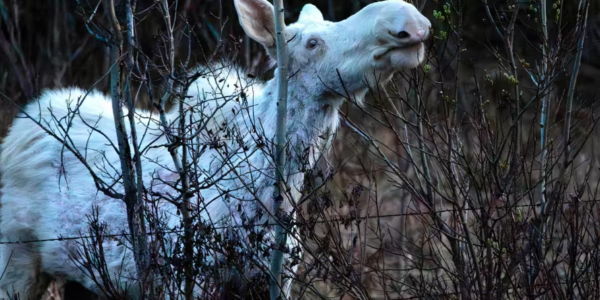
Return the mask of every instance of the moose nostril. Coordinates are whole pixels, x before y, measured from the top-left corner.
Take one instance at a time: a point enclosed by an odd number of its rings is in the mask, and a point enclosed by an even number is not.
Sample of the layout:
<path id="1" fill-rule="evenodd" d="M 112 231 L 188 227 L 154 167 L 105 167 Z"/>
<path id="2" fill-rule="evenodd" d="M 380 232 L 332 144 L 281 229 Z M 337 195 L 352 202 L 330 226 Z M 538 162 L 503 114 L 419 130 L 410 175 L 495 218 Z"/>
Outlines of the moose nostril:
<path id="1" fill-rule="evenodd" d="M 400 31 L 397 35 L 397 37 L 402 39 L 410 37 L 410 34 L 408 32 L 404 31 Z"/>

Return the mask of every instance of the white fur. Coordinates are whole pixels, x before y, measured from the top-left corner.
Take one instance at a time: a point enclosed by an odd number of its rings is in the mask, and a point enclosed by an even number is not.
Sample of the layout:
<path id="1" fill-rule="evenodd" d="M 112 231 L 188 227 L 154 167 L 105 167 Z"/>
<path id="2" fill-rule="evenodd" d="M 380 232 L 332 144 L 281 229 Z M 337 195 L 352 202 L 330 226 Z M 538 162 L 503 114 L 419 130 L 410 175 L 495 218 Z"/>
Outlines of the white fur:
<path id="1" fill-rule="evenodd" d="M 318 136 L 338 128 L 338 110 L 347 91 L 359 101 L 366 92 L 366 82 L 387 81 L 399 69 L 416 67 L 423 59 L 424 51 L 422 43 L 405 50 L 400 48 L 427 36 L 430 24 L 412 5 L 399 0 L 373 3 L 346 20 L 336 23 L 325 21 L 316 7 L 306 4 L 298 22 L 288 26 L 290 76 L 288 99 L 287 131 L 292 156 L 287 174 L 292 192 L 297 199 L 303 180 L 298 158 L 307 146 L 311 146 L 310 167 L 314 164 L 324 143 Z M 91 213 L 92 206 L 99 206 L 100 221 L 108 223 L 111 233 L 128 232 L 125 203 L 98 192 L 89 172 L 73 154 L 29 119 L 21 118 L 15 120 L 2 146 L 0 160 L 0 172 L 3 176 L 0 221 L 1 241 L 49 239 L 86 234 L 86 215 Z M 270 156 L 256 148 L 255 138 L 259 134 L 273 140 L 276 127 L 276 80 L 271 80 L 263 86 L 256 83 L 246 90 L 248 107 L 232 100 L 216 114 L 207 129 L 223 137 L 217 127 L 224 121 L 238 128 L 251 156 L 247 157 L 241 149 L 231 160 L 233 165 L 226 164 L 218 152 L 210 150 L 197 160 L 203 171 L 199 179 L 215 178 L 227 174 L 217 185 L 201 191 L 204 201 L 215 199 L 204 211 L 203 218 L 230 220 L 229 224 L 242 224 L 242 218 L 237 209 L 239 203 L 246 217 L 252 219 L 261 207 L 271 208 L 274 174 Z M 109 184 L 120 169 L 118 156 L 109 143 L 116 143 L 111 99 L 95 91 L 89 93 L 77 88 L 44 91 L 38 100 L 26 106 L 25 111 L 64 139 L 57 122 L 79 104 L 79 114 L 67 128 L 68 118 L 59 123 L 68 130 L 70 140 L 96 174 Z M 67 257 L 78 246 L 74 240 L 11 245 L 0 245 L 0 269 L 9 262 L 0 284 L 0 289 L 19 292 L 23 295 L 34 296 L 36 289 L 43 285 L 40 274 L 44 273 L 78 281 L 91 290 L 99 293 L 98 288 Z M 186 105 L 202 105 L 202 113 L 209 115 L 225 100 L 236 98 L 249 83 L 236 68 L 223 67 L 216 77 L 199 78 L 191 87 Z M 255 40 L 262 42 L 268 52 L 274 53 L 272 36 L 263 27 L 272 25 L 272 6 L 264 0 L 235 0 L 242 26 Z M 147 148 L 142 159 L 144 186 L 158 193 L 177 194 L 156 178 L 174 182 L 178 177 L 171 158 L 165 147 Z M 104 247 L 111 274 L 124 270 L 119 284 L 131 283 L 127 279 L 135 277 L 135 267 L 131 252 L 118 245 L 118 240 L 107 238 Z M 138 111 L 136 126 L 139 140 L 143 136 L 150 118 L 149 128 L 140 147 L 167 144 L 156 114 Z M 173 205 L 162 201 L 161 207 L 168 217 L 168 226 L 177 226 L 181 221 Z M 412 34 L 410 40 L 400 40 L 389 34 L 403 30 Z M 260 124 L 265 132 L 252 133 L 250 123 Z M 310 38 L 318 41 L 313 50 L 306 47 Z M 168 114 L 169 121 L 177 120 L 177 110 Z M 93 125 L 107 137 L 91 131 L 88 125 Z M 227 145 L 232 152 L 238 150 L 235 141 Z M 206 130 L 198 137 L 205 142 L 209 140 Z M 223 191 L 229 191 L 230 201 L 223 200 Z M 202 206 L 201 199 L 193 198 L 193 204 Z M 262 203 L 235 199 L 253 200 L 256 194 Z M 247 189 L 244 184 L 252 184 L 256 189 Z M 339 82 L 338 71 L 346 88 Z M 122 187 L 118 184 L 115 189 L 122 193 Z M 242 176 L 231 174 L 232 169 Z"/>

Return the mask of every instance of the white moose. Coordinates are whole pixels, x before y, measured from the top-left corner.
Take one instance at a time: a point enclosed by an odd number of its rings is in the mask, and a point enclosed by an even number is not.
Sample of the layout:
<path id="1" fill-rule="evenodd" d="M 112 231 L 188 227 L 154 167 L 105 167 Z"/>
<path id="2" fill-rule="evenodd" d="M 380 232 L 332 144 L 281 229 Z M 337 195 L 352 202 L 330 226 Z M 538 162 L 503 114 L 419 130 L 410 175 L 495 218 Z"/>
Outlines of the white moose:
<path id="1" fill-rule="evenodd" d="M 290 77 L 288 97 L 287 136 L 291 153 L 286 173 L 294 198 L 300 194 L 303 178 L 297 157 L 310 146 L 309 166 L 314 164 L 323 132 L 335 132 L 339 124 L 338 110 L 348 94 L 359 101 L 365 96 L 368 86 L 389 81 L 393 73 L 399 70 L 417 67 L 425 58 L 423 41 L 428 37 L 431 24 L 413 5 L 400 0 L 389 0 L 370 4 L 354 15 L 340 22 L 325 21 L 322 14 L 314 5 L 306 3 L 297 22 L 287 26 Z M 121 201 L 99 193 L 88 168 L 59 142 L 29 118 L 17 118 L 2 146 L 0 165 L 2 180 L 0 219 L 0 241 L 38 240 L 77 236 L 87 231 L 87 217 L 97 205 L 100 221 L 108 223 L 112 232 L 128 232 L 125 204 Z M 245 108 L 237 101 L 223 102 L 237 97 L 250 79 L 238 78 L 238 70 L 223 68 L 216 78 L 199 78 L 191 87 L 186 105 L 196 106 L 203 102 L 203 114 L 215 116 L 205 131 L 216 128 L 225 120 L 238 127 L 246 148 L 234 154 L 226 161 L 213 149 L 204 153 L 197 161 L 202 170 L 198 178 L 220 178 L 216 185 L 201 191 L 203 199 L 207 204 L 203 217 L 215 220 L 226 219 L 235 224 L 242 224 L 240 206 L 246 219 L 254 219 L 260 209 L 272 207 L 274 174 L 271 157 L 263 151 L 257 151 L 257 134 L 248 128 L 260 124 L 260 134 L 269 139 L 274 139 L 276 127 L 277 83 L 274 79 L 259 87 L 257 83 L 244 91 L 248 103 Z M 45 91 L 36 101 L 25 108 L 25 112 L 50 130 L 61 132 L 61 125 L 71 122 L 68 128 L 69 143 L 82 154 L 91 170 L 108 181 L 118 173 L 108 171 L 108 163 L 119 169 L 119 157 L 110 144 L 117 145 L 110 99 L 96 91 L 89 92 L 75 88 Z M 5 296 L 7 292 L 18 292 L 23 299 L 38 299 L 48 283 L 41 278 L 56 277 L 76 281 L 92 291 L 100 293 L 99 288 L 68 257 L 78 245 L 75 241 L 49 241 L 44 243 L 0 244 L 0 288 Z M 165 193 L 173 190 L 157 183 L 158 176 L 163 180 L 176 180 L 178 176 L 171 157 L 165 147 L 147 147 L 168 144 L 155 114 L 145 112 L 137 114 L 137 133 L 156 134 L 141 142 L 144 185 L 159 193 Z M 263 45 L 272 57 L 276 56 L 274 36 L 273 6 L 265 0 L 234 0 L 241 25 L 250 37 Z M 131 274 L 120 277 L 120 285 L 132 285 L 135 267 L 132 253 L 112 239 L 106 239 L 103 246 L 110 274 L 116 274 L 123 270 Z M 172 204 L 161 205 L 172 227 L 180 224 L 181 218 Z M 73 119 L 63 118 L 78 104 L 78 113 Z M 213 86 L 224 79 L 223 89 L 216 96 Z M 171 112 L 166 117 L 173 122 L 178 116 L 178 112 Z M 192 199 L 194 205 L 203 205 L 199 199 Z M 228 200 L 224 199 L 224 191 L 228 191 Z M 247 182 L 252 182 L 252 188 L 246 188 Z M 210 136 L 206 131 L 198 136 Z"/>

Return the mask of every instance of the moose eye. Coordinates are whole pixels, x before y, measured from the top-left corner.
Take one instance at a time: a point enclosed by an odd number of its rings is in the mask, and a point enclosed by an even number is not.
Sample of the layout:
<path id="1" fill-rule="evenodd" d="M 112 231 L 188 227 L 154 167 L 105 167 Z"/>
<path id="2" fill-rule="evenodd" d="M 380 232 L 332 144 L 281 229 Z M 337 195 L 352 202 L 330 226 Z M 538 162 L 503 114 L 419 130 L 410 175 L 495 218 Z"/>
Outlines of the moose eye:
<path id="1" fill-rule="evenodd" d="M 317 45 L 318 43 L 316 39 L 310 39 L 307 44 L 307 47 L 310 49 L 314 49 Z"/>

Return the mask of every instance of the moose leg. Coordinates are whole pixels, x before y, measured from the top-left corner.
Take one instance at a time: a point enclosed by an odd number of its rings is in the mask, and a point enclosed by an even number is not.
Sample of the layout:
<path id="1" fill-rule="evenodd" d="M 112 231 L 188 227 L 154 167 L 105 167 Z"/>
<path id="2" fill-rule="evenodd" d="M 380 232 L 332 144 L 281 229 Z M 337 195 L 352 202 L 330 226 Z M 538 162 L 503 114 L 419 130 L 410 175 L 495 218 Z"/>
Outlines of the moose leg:
<path id="1" fill-rule="evenodd" d="M 41 300 L 78 300 L 82 299 L 89 300 L 109 300 L 102 295 L 94 293 L 80 284 L 76 282 L 68 280 L 62 277 L 56 277 L 49 285 Z"/>
<path id="2" fill-rule="evenodd" d="M 44 259 L 42 269 L 56 275 L 60 275 L 53 284 L 55 291 L 48 290 L 48 294 L 55 293 L 64 293 L 64 300 L 73 299 L 103 299 L 107 297 L 106 292 L 110 295 L 117 296 L 125 296 L 125 290 L 129 297 L 123 297 L 136 299 L 138 296 L 136 267 L 132 252 L 123 245 L 118 245 L 117 241 L 108 238 L 101 246 L 87 243 L 85 252 L 79 243 L 72 241 L 64 241 L 60 243 L 46 243 L 41 250 L 46 257 L 52 257 L 57 259 Z"/>
<path id="3" fill-rule="evenodd" d="M 0 299 L 7 299 L 17 295 L 22 300 L 38 300 L 42 296 L 51 280 L 51 277 L 46 274 L 41 272 L 41 258 L 36 252 L 36 247 L 32 244 L 17 244 L 13 245 L 4 245 L 0 254 L 0 268 L 5 268 L 0 273 L 2 277 L 0 280 L 0 290 L 2 290 L 2 295 L 0 295 Z"/>
<path id="4" fill-rule="evenodd" d="M 58 277 L 59 278 L 56 278 L 50 283 L 45 292 L 41 298 L 41 300 L 61 300 L 65 299 L 65 288 L 66 282 L 67 281 L 62 278 Z"/>

